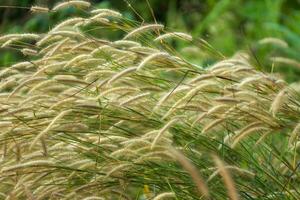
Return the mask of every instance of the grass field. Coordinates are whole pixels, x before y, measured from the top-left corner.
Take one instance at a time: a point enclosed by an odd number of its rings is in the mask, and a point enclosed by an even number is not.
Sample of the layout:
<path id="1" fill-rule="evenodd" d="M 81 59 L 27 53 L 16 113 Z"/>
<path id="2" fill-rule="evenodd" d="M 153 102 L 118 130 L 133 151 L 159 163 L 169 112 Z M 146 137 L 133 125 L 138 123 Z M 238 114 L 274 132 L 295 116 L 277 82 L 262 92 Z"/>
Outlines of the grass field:
<path id="1" fill-rule="evenodd" d="M 213 34 L 208 38 L 201 35 L 220 28 L 218 20 L 226 19 L 218 16 L 239 5 L 228 1 L 208 1 L 204 4 L 213 8 L 206 14 L 203 21 L 189 30 L 188 24 L 172 21 L 178 11 L 180 19 L 184 20 L 183 10 L 173 8 L 170 0 L 168 10 L 164 16 L 155 15 L 157 1 L 147 1 L 129 6 L 128 11 L 119 12 L 114 5 L 104 1 L 98 4 L 85 1 L 74 0 L 56 3 L 48 7 L 26 5 L 26 9 L 31 10 L 34 19 L 46 20 L 50 28 L 27 32 L 26 27 L 16 32 L 3 30 L 0 41 L 2 55 L 0 77 L 0 199 L 58 199 L 113 200 L 117 199 L 156 200 L 168 199 L 253 200 L 300 200 L 299 164 L 300 88 L 297 79 L 300 64 L 297 60 L 299 46 L 286 39 L 284 34 L 276 36 L 261 32 L 261 37 L 250 37 L 248 30 L 242 38 L 236 33 L 231 34 L 232 28 L 222 27 L 228 36 Z M 281 16 L 280 7 L 284 8 L 284 1 L 262 1 L 273 8 L 265 16 Z M 142 4 L 147 8 L 152 20 L 148 20 L 139 9 Z M 278 21 L 271 26 L 293 23 L 293 19 L 282 22 Z M 296 41 L 298 37 L 296 31 L 286 33 Z M 164 24 L 157 19 L 170 18 Z M 231 44 L 227 43 L 228 37 L 232 37 Z M 256 7 L 260 4 L 245 3 Z"/>

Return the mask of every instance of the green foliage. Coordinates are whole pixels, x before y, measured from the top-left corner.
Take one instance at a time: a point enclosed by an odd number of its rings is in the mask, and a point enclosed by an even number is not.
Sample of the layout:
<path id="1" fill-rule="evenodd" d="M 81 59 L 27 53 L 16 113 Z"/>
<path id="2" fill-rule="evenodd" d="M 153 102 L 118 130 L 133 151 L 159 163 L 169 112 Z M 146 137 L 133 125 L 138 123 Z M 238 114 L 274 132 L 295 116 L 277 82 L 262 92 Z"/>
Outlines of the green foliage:
<path id="1" fill-rule="evenodd" d="M 253 1 L 239 0 L 232 1 L 226 0 L 216 1 L 212 0 L 202 1 L 189 0 L 187 1 L 169 0 L 165 1 L 153 0 L 149 0 L 150 8 L 147 4 L 147 1 L 131 1 L 118 0 L 110 1 L 104 0 L 99 3 L 95 2 L 95 7 L 102 8 L 114 8 L 121 11 L 128 18 L 147 21 L 147 22 L 154 21 L 151 11 L 152 8 L 156 20 L 166 25 L 173 30 L 182 30 L 190 33 L 195 37 L 203 38 L 207 41 L 216 49 L 221 52 L 226 56 L 231 56 L 238 50 L 242 49 L 247 51 L 259 60 L 264 70 L 270 72 L 272 67 L 272 63 L 269 58 L 271 50 L 273 52 L 272 56 L 279 55 L 283 55 L 290 58 L 298 59 L 299 46 L 300 42 L 298 21 L 300 20 L 298 9 L 300 5 L 296 1 L 278 0 L 257 0 Z M 5 14 L 2 20 L 2 25 L 0 29 L 2 33 L 13 32 L 44 32 L 48 30 L 56 23 L 68 16 L 75 15 L 74 10 L 67 10 L 57 15 L 53 15 L 37 14 L 33 16 L 26 9 L 8 8 L 0 8 Z M 286 41 L 289 45 L 288 49 L 267 48 L 257 49 L 257 41 L 266 37 L 275 37 Z M 288 82 L 297 81 L 300 74 L 300 70 L 296 68 L 284 67 L 278 63 L 273 71 L 282 73 Z M 9 1 L 2 5 L 29 6 L 35 2 L 27 0 L 20 1 Z M 21 58 L 12 51 L 11 59 L 0 63 L 1 66 Z M 22 24 L 21 19 L 30 17 L 30 20 L 26 20 L 25 24 Z M 52 1 L 48 6 L 54 5 L 57 1 Z M 37 1 L 37 6 L 46 4 L 41 1 L 40 5 Z M 207 61 L 211 60 L 210 56 L 206 58 Z M 179 41 L 177 47 L 182 45 Z M 129 2 L 132 7 L 128 6 Z"/>

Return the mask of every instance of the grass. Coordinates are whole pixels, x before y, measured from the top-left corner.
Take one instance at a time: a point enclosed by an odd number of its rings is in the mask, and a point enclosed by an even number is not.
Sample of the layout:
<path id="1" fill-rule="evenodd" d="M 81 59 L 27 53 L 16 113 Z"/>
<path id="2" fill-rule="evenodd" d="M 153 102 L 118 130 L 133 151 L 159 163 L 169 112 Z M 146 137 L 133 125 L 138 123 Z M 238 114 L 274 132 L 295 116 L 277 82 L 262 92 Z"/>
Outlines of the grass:
<path id="1" fill-rule="evenodd" d="M 15 64 L 0 71 L 0 124 L 1 130 L 0 199 L 199 199 L 299 199 L 299 158 L 298 154 L 299 110 L 299 86 L 295 84 L 288 84 L 277 74 L 258 71 L 256 60 L 242 51 L 229 58 L 225 57 L 204 40 L 185 34 L 171 33 L 160 24 L 144 24 L 131 20 L 112 10 L 96 10 L 92 7 L 87 8 L 87 3 L 75 3 L 56 5 L 54 12 L 60 12 L 60 8 L 71 6 L 78 9 L 86 15 L 81 19 L 67 19 L 45 34 L 25 34 L 7 35 L 0 37 L 1 43 L 4 47 L 25 53 L 23 62 Z M 205 68 L 191 62 L 178 50 L 171 45 L 175 39 L 185 43 L 184 48 L 194 47 L 206 49 L 207 54 L 213 54 L 219 61 Z M 120 36 L 116 39 L 110 37 L 110 31 Z"/>

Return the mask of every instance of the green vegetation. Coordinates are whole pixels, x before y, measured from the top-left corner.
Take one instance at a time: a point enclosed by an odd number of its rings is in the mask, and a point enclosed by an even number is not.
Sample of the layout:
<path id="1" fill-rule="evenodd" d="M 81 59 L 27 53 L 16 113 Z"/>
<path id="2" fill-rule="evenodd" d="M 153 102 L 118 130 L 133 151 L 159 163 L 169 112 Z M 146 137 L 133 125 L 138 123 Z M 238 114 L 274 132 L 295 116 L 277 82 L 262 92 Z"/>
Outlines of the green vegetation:
<path id="1" fill-rule="evenodd" d="M 262 68 L 268 72 L 272 72 L 272 57 L 277 56 L 286 57 L 298 60 L 298 55 L 300 43 L 300 29 L 298 25 L 300 18 L 299 12 L 300 4 L 295 0 L 256 0 L 252 1 L 242 0 L 208 0 L 204 1 L 192 0 L 167 0 L 163 1 L 159 0 L 148 0 L 150 5 L 149 7 L 146 0 L 140 1 L 125 0 L 99 1 L 93 0 L 93 6 L 99 8 L 112 8 L 120 11 L 125 16 L 133 20 L 144 21 L 148 23 L 156 21 L 165 25 L 171 31 L 179 30 L 189 33 L 195 37 L 204 39 L 210 43 L 216 50 L 229 57 L 239 50 L 245 50 L 253 58 L 257 59 L 256 68 Z M 48 7 L 53 7 L 58 0 L 50 1 L 16 0 L 4 1 L 1 6 L 16 6 L 27 7 L 29 9 L 15 8 L 0 8 L 2 12 L 2 20 L 0 28 L 0 33 L 33 32 L 43 33 L 47 31 L 58 22 L 63 20 L 67 17 L 79 14 L 77 9 L 70 8 L 58 13 L 42 14 L 33 14 L 29 11 L 31 5 L 40 5 Z M 273 71 L 281 73 L 288 82 L 297 81 L 300 74 L 299 66 L 287 65 L 280 63 L 276 63 Z M 20 59 L 20 55 L 15 52 L 1 50 L 0 66 L 6 66 Z M 275 37 L 284 40 L 289 45 L 287 49 L 280 46 L 268 45 L 259 45 L 258 41 L 267 37 Z M 198 58 L 204 52 L 200 51 L 196 56 L 190 56 L 192 60 L 203 66 L 216 61 L 216 59 L 204 55 Z M 180 41 L 175 47 L 181 46 Z M 154 16 L 150 13 L 152 8 Z M 130 3 L 131 7 L 127 5 Z"/>
<path id="2" fill-rule="evenodd" d="M 1 52 L 0 91 L 0 199 L 114 199 L 159 200 L 163 199 L 258 200 L 300 200 L 299 164 L 300 98 L 299 84 L 295 81 L 300 63 L 296 60 L 299 46 L 295 4 L 284 0 L 272 1 L 207 1 L 203 4 L 196 1 L 155 1 L 132 2 L 131 7 L 126 7 L 126 1 L 106 1 L 96 4 L 75 0 L 66 2 L 54 3 L 48 7 L 29 6 L 32 2 L 21 4 L 33 12 L 32 16 L 22 28 L 14 25 L 19 21 L 4 22 L 5 27 L 15 27 L 0 37 Z M 283 10 L 288 10 L 289 14 L 283 16 Z M 164 4 L 168 9 L 162 13 Z M 199 13 L 192 9 L 204 11 Z"/>

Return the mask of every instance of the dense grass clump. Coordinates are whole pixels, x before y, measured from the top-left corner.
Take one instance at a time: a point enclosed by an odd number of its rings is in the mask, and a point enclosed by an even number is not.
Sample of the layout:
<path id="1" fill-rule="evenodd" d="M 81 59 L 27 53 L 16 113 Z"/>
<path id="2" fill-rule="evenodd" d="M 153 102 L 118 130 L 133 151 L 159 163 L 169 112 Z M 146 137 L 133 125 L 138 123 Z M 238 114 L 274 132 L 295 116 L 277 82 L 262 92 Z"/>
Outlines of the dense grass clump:
<path id="1" fill-rule="evenodd" d="M 70 5 L 84 10 L 84 16 L 67 19 L 44 34 L 13 34 L 0 37 L 1 46 L 18 49 L 26 55 L 24 62 L 17 63 L 0 71 L 0 125 L 1 129 L 0 199 L 183 199 L 300 199 L 298 140 L 300 111 L 299 88 L 296 84 L 289 85 L 278 76 L 258 71 L 253 67 L 247 54 L 239 52 L 231 58 L 225 58 L 205 69 L 186 60 L 172 48 L 170 40 L 184 40 L 191 46 L 196 43 L 200 43 L 211 50 L 214 50 L 204 41 L 179 32 L 168 33 L 161 24 L 139 24 L 124 17 L 116 11 L 105 9 L 92 9 L 87 2 L 77 1 L 70 1 L 55 6 L 54 13 Z M 111 39 L 107 31 L 116 32 L 123 36 L 118 39 Z M 45 9 L 34 7 L 36 11 Z"/>

